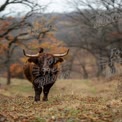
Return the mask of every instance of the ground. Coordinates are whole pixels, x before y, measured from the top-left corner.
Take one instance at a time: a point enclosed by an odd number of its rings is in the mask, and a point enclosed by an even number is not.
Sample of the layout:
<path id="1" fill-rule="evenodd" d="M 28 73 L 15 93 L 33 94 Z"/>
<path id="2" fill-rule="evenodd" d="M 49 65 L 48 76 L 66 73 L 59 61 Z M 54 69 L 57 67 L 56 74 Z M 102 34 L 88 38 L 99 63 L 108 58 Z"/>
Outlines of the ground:
<path id="1" fill-rule="evenodd" d="M 0 78 L 0 83 L 4 85 L 0 85 L 0 122 L 122 122 L 122 99 L 120 93 L 118 93 L 117 89 L 118 84 L 117 80 L 108 81 L 104 80 L 97 79 L 85 80 L 58 80 L 52 88 L 49 95 L 49 101 L 47 102 L 34 102 L 34 91 L 32 85 L 27 80 L 12 79 L 12 83 L 9 87 L 5 85 L 4 86 L 5 80 L 5 78 Z"/>

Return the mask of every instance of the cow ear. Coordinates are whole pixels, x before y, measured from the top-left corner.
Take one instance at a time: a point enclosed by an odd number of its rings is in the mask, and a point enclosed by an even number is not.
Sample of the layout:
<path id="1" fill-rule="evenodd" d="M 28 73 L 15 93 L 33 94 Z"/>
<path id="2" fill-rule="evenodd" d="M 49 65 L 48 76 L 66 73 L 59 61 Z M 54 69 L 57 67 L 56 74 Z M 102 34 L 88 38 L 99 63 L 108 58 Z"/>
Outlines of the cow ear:
<path id="1" fill-rule="evenodd" d="M 30 57 L 28 60 L 28 62 L 32 63 L 32 62 L 36 64 L 38 63 L 38 61 L 37 57 Z"/>
<path id="2" fill-rule="evenodd" d="M 55 57 L 55 64 L 59 62 L 63 62 L 64 61 L 63 58 Z"/>

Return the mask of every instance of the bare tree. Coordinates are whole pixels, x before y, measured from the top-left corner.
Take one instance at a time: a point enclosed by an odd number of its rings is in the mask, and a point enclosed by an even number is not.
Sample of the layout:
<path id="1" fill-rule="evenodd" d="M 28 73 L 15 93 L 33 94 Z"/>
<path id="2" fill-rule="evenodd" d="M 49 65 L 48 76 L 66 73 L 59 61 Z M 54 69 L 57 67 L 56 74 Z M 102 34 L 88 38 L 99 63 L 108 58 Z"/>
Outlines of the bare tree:
<path id="1" fill-rule="evenodd" d="M 75 11 L 68 15 L 71 19 L 73 23 L 72 24 L 75 28 L 75 32 L 71 38 L 74 38 L 75 41 L 70 42 L 69 45 L 70 46 L 74 46 L 79 48 L 85 49 L 90 52 L 94 56 L 96 60 L 96 64 L 98 68 L 98 70 L 97 75 L 101 75 L 102 71 L 101 72 L 102 66 L 100 69 L 99 61 L 100 56 L 109 57 L 109 53 L 110 49 L 116 47 L 120 46 L 122 39 L 120 36 L 117 36 L 113 38 L 113 33 L 120 34 L 121 36 L 122 32 L 122 22 L 121 24 L 122 16 L 122 2 L 119 0 L 113 0 L 115 1 L 109 0 L 92 0 L 94 1 L 88 0 L 75 0 L 73 1 L 68 1 L 68 2 L 75 10 Z"/>
<path id="2" fill-rule="evenodd" d="M 34 39 L 39 39 L 41 35 L 42 36 L 44 37 L 45 34 L 52 30 L 52 27 L 47 27 L 44 31 L 43 27 L 39 30 L 38 28 L 38 32 L 36 31 L 35 33 L 35 28 L 32 22 L 29 22 L 29 18 L 33 17 L 33 15 L 38 14 L 41 18 L 42 11 L 45 6 L 42 6 L 36 3 L 35 1 L 31 0 L 6 0 L 0 7 L 0 13 L 5 11 L 7 7 L 7 6 L 12 5 L 16 5 L 20 4 L 28 7 L 28 12 L 26 12 L 26 14 L 18 18 L 14 17 L 9 17 L 8 14 L 3 14 L 0 19 L 1 24 L 7 23 L 6 27 L 0 26 L 0 45 L 1 49 L 6 43 L 6 49 L 4 51 L 3 56 L 1 53 L 0 62 L 2 66 L 2 64 L 6 67 L 7 73 L 7 84 L 8 86 L 11 82 L 11 77 L 10 66 L 13 61 L 13 53 L 16 48 L 17 47 L 21 45 L 22 45 L 26 46 L 25 41 L 31 40 Z M 9 13 L 10 15 L 12 14 L 10 13 Z"/>

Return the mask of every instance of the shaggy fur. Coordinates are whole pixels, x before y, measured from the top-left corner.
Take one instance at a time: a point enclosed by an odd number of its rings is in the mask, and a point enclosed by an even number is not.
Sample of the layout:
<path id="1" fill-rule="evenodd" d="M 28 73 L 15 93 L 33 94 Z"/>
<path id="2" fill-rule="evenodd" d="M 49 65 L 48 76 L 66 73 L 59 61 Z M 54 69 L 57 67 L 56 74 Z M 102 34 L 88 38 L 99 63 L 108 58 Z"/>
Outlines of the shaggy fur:
<path id="1" fill-rule="evenodd" d="M 33 85 L 35 92 L 35 101 L 40 101 L 40 97 L 42 90 L 44 95 L 43 97 L 43 101 L 47 101 L 48 99 L 48 94 L 50 90 L 50 89 L 53 85 L 55 82 L 56 81 L 59 70 L 58 64 L 64 61 L 63 60 L 61 57 L 56 57 L 51 54 L 45 53 L 44 54 L 42 49 L 39 50 L 39 55 L 34 57 L 34 56 L 28 58 L 27 62 L 25 64 L 23 69 L 24 71 L 24 73 L 26 77 Z"/>

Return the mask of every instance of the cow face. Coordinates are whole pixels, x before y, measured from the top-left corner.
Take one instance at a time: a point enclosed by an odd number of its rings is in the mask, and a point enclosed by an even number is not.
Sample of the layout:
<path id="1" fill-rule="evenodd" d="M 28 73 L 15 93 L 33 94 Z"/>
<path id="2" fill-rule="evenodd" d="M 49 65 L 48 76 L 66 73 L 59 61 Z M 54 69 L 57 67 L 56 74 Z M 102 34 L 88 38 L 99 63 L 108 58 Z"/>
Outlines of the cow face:
<path id="1" fill-rule="evenodd" d="M 42 53 L 38 53 L 34 55 L 30 55 L 25 53 L 25 51 L 23 51 L 25 56 L 29 57 L 28 62 L 32 62 L 37 65 L 40 69 L 41 72 L 45 75 L 47 73 L 51 73 L 52 71 L 52 73 L 56 71 L 55 67 L 57 63 L 62 62 L 63 62 L 63 58 L 62 57 L 66 55 L 67 55 L 69 50 L 68 51 L 62 54 L 51 54 L 40 52 Z"/>
<path id="2" fill-rule="evenodd" d="M 45 54 L 41 55 L 38 59 L 38 64 L 40 68 L 41 66 L 41 70 L 44 74 L 48 73 L 53 72 L 55 65 L 60 62 L 63 62 L 63 59 L 60 57 L 56 57 L 51 54 Z"/>

